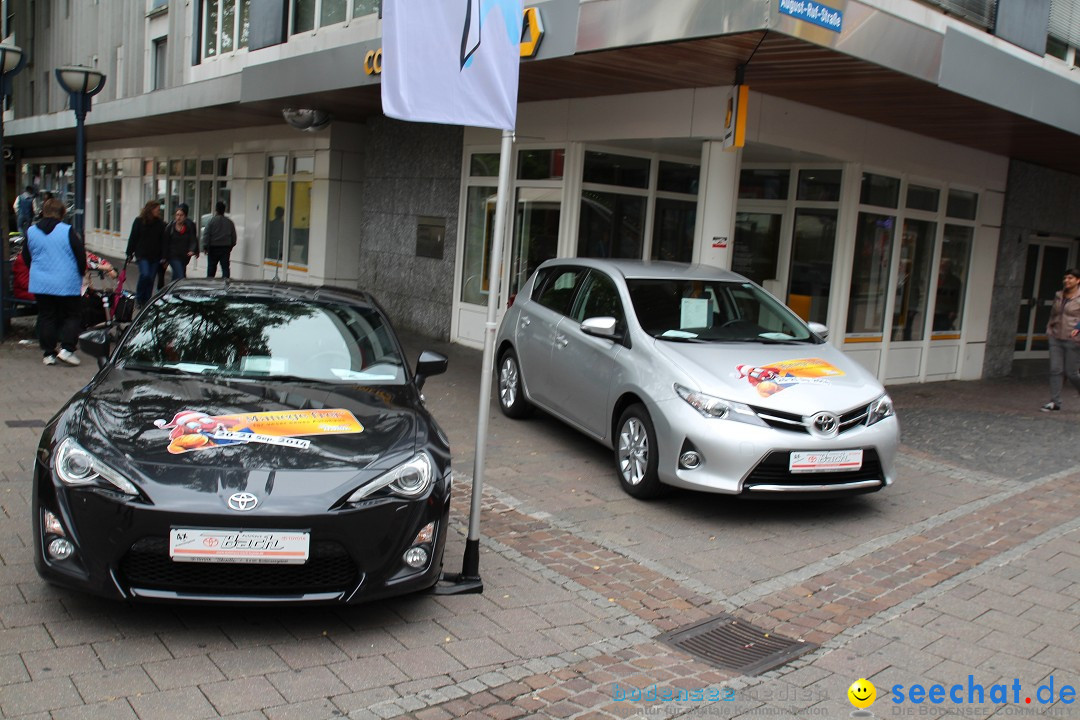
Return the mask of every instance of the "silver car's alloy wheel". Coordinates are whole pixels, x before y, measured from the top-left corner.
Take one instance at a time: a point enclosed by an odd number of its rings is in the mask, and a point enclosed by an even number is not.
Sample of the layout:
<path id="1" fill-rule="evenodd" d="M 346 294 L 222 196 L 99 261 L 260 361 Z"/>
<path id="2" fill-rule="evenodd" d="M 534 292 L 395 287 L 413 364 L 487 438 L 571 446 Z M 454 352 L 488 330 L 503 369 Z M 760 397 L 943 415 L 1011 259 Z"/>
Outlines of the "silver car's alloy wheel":
<path id="1" fill-rule="evenodd" d="M 513 407 L 518 398 L 519 378 L 518 370 L 514 357 L 508 354 L 503 359 L 500 367 L 499 378 L 499 386 L 500 400 L 503 406 L 507 408 Z"/>
<path id="2" fill-rule="evenodd" d="M 624 480 L 631 485 L 639 485 L 645 477 L 649 458 L 649 444 L 648 435 L 642 422 L 636 417 L 629 417 L 619 432 L 619 467 Z"/>

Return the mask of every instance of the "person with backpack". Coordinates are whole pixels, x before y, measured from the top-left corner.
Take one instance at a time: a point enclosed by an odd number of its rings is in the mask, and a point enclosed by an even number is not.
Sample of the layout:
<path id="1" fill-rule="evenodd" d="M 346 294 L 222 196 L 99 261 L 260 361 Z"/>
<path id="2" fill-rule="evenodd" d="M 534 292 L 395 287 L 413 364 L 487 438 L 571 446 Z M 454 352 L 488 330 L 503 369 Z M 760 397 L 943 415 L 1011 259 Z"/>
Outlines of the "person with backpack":
<path id="1" fill-rule="evenodd" d="M 217 267 L 220 263 L 223 278 L 230 279 L 230 255 L 237 242 L 237 235 L 235 226 L 232 220 L 225 215 L 227 205 L 222 201 L 217 201 L 215 208 L 215 214 L 206 227 L 204 239 L 204 250 L 208 255 L 207 277 L 212 278 L 216 276 Z"/>

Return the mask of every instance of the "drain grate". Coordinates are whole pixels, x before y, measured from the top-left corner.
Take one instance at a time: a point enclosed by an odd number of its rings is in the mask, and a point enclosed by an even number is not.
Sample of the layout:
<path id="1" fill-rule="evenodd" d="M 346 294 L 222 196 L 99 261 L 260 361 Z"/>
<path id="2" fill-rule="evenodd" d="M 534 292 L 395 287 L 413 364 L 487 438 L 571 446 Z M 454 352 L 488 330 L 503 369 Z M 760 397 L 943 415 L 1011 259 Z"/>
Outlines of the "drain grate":
<path id="1" fill-rule="evenodd" d="M 45 427 L 45 423 L 43 420 L 7 420 L 6 425 L 11 428 L 32 428 Z"/>
<path id="2" fill-rule="evenodd" d="M 736 671 L 745 675 L 757 675 L 784 664 L 801 655 L 815 649 L 817 645 L 770 634 L 729 614 L 721 614 L 709 620 L 687 627 L 671 631 L 660 636 L 660 640 L 678 649 L 715 666 Z"/>

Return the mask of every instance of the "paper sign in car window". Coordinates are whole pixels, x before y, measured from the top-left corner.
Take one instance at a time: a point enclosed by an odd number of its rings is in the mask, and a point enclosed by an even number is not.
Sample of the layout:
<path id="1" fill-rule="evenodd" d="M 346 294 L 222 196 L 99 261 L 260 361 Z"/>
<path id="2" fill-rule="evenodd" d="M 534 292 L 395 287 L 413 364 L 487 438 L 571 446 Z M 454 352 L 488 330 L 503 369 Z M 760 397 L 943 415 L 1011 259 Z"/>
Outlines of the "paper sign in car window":
<path id="1" fill-rule="evenodd" d="M 170 430 L 168 452 L 176 454 L 196 450 L 250 443 L 268 444 L 307 450 L 311 441 L 292 439 L 302 436 L 359 433 L 365 429 L 350 411 L 343 409 L 321 409 L 249 413 L 212 416 L 200 411 L 185 410 L 177 413 L 170 422 L 159 420 L 154 423 L 158 428 Z"/>
<path id="2" fill-rule="evenodd" d="M 680 328 L 703 328 L 708 326 L 710 304 L 708 298 L 683 298 L 681 304 Z"/>

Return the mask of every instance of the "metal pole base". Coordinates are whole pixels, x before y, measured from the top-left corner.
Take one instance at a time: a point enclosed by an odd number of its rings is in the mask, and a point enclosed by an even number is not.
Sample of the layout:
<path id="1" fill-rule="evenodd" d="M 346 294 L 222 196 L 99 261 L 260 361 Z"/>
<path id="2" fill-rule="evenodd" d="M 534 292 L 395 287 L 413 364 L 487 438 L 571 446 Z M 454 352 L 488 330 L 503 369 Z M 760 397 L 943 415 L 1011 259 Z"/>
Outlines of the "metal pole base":
<path id="1" fill-rule="evenodd" d="M 431 594 L 441 595 L 477 594 L 483 592 L 483 583 L 479 575 L 479 539 L 467 539 L 463 559 L 463 567 L 462 572 L 457 574 L 443 573 L 438 583 L 430 589 Z"/>

